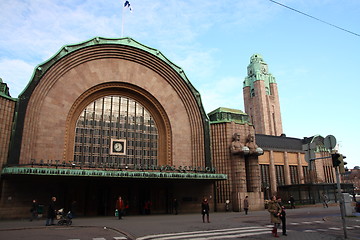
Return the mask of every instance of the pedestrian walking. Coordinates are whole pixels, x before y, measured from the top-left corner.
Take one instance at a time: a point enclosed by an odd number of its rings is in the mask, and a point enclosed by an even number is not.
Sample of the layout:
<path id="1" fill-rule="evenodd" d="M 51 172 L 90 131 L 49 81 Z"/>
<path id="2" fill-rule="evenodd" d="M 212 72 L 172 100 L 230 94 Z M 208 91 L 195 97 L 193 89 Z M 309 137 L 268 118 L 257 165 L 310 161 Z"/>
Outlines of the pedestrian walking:
<path id="1" fill-rule="evenodd" d="M 47 218 L 46 222 L 46 226 L 54 225 L 54 220 L 56 216 L 56 197 L 52 197 L 48 207 Z"/>
<path id="2" fill-rule="evenodd" d="M 295 200 L 293 196 L 291 194 L 289 199 L 290 207 L 291 209 L 295 209 Z"/>
<path id="3" fill-rule="evenodd" d="M 31 212 L 30 221 L 33 221 L 34 219 L 38 219 L 38 204 L 36 200 L 34 200 L 36 199 L 32 200 L 32 205 L 30 211 Z"/>
<path id="4" fill-rule="evenodd" d="M 125 207 L 124 202 L 121 196 L 119 196 L 116 202 L 116 209 L 118 213 L 118 218 L 119 220 L 123 218 L 122 217 L 124 212 Z"/>
<path id="5" fill-rule="evenodd" d="M 151 213 L 152 202 L 149 200 L 147 200 L 144 205 L 144 210 L 146 215 L 150 215 Z"/>
<path id="6" fill-rule="evenodd" d="M 287 236 L 286 229 L 286 214 L 285 207 L 282 203 L 282 201 L 280 197 L 278 197 L 278 200 L 277 198 L 279 204 L 281 208 L 280 218 L 282 225 L 282 235 Z"/>
<path id="7" fill-rule="evenodd" d="M 228 212 L 230 209 L 230 205 L 229 207 L 230 200 L 226 200 L 225 205 L 225 210 Z"/>
<path id="8" fill-rule="evenodd" d="M 207 222 L 210 223 L 209 218 L 209 212 L 210 210 L 208 200 L 206 197 L 204 197 L 201 205 L 202 213 L 202 219 L 204 224 L 205 222 L 205 214 L 207 217 Z"/>
<path id="9" fill-rule="evenodd" d="M 323 206 L 324 208 L 328 208 L 328 198 L 326 194 L 324 193 L 322 194 Z"/>
<path id="10" fill-rule="evenodd" d="M 175 214 L 176 216 L 178 213 L 178 202 L 176 198 L 175 198 L 173 202 L 173 206 Z"/>
<path id="11" fill-rule="evenodd" d="M 243 202 L 244 204 L 244 206 L 243 206 L 246 216 L 248 214 L 249 206 L 248 196 L 246 196 Z"/>
<path id="12" fill-rule="evenodd" d="M 128 214 L 130 206 L 129 201 L 126 201 L 125 204 L 125 208 L 123 212 L 123 215 L 126 216 Z"/>
<path id="13" fill-rule="evenodd" d="M 273 237 L 279 237 L 277 233 L 277 230 L 280 225 L 281 221 L 280 216 L 281 212 L 281 208 L 277 200 L 276 196 L 273 196 L 268 206 L 268 211 L 270 214 L 270 219 L 272 224 L 273 222 L 274 226 L 272 232 Z"/>
<path id="14" fill-rule="evenodd" d="M 77 215 L 77 201 L 73 200 L 71 203 L 70 208 L 69 212 L 70 211 L 71 218 L 75 218 Z"/>

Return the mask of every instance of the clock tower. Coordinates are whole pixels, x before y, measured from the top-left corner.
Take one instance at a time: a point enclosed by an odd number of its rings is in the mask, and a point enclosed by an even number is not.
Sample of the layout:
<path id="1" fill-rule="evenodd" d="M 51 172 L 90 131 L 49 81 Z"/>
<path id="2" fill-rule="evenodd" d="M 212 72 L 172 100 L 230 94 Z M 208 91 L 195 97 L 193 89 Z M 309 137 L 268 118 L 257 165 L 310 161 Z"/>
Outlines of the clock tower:
<path id="1" fill-rule="evenodd" d="M 257 134 L 261 134 L 279 136 L 283 133 L 279 98 L 277 86 L 275 79 L 268 71 L 268 65 L 264 61 L 260 54 L 253 54 L 250 59 L 250 63 L 247 68 L 247 76 L 244 81 L 243 88 L 243 92 L 245 111 L 249 116 Z"/>

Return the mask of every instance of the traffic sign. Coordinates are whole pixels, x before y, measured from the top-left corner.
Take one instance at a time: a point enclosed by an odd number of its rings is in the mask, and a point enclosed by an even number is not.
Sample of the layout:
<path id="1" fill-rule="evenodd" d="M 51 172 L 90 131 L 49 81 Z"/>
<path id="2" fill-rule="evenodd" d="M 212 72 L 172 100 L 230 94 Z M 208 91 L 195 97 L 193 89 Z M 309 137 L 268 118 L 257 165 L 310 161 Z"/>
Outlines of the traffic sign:
<path id="1" fill-rule="evenodd" d="M 330 150 L 334 149 L 336 145 L 336 139 L 333 135 L 329 135 L 325 137 L 324 142 L 325 147 Z"/>

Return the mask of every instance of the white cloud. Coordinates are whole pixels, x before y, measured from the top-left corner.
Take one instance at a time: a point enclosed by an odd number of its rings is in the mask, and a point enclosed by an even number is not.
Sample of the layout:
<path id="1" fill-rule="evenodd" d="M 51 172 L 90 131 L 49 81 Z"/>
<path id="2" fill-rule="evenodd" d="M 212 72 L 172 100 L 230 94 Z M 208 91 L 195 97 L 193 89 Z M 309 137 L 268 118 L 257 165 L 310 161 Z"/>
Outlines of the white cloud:
<path id="1" fill-rule="evenodd" d="M 0 59 L 0 78 L 2 78 L 3 82 L 7 84 L 10 89 L 10 95 L 13 97 L 18 97 L 19 94 L 24 90 L 26 83 L 28 83 L 29 82 L 33 72 L 34 68 L 35 67 L 31 65 L 26 62 L 19 60 L 2 59 L 1 61 Z"/>
<path id="2" fill-rule="evenodd" d="M 219 107 L 225 107 L 237 109 L 244 111 L 243 102 L 243 93 L 242 89 L 243 83 L 243 79 L 234 77 L 224 77 L 224 78 L 210 82 L 200 86 L 199 91 L 201 95 L 204 107 L 206 112 L 210 112 Z"/>

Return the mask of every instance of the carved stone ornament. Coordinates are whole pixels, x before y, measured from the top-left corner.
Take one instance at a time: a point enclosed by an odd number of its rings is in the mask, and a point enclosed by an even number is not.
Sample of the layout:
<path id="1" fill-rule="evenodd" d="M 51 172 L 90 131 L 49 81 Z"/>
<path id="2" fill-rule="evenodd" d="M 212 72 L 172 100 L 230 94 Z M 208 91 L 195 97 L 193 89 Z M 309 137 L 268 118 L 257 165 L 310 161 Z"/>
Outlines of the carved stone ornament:
<path id="1" fill-rule="evenodd" d="M 240 141 L 240 134 L 238 133 L 234 133 L 232 137 L 232 142 L 230 146 L 230 151 L 232 155 L 237 155 L 242 154 L 246 155 L 249 154 L 249 150 L 250 151 L 248 147 L 243 145 Z"/>
<path id="2" fill-rule="evenodd" d="M 263 149 L 257 146 L 254 140 L 254 136 L 250 134 L 248 136 L 246 145 L 249 149 L 249 154 L 252 155 L 257 155 L 255 156 L 263 155 L 264 153 Z"/>

